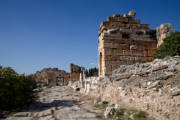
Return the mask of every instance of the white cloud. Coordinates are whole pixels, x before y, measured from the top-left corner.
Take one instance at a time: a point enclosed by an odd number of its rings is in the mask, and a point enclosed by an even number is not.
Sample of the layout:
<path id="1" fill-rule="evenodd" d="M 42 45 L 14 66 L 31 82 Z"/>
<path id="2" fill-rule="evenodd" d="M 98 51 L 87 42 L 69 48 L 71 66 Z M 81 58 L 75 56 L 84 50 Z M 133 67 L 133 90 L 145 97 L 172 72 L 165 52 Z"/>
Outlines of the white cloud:
<path id="1" fill-rule="evenodd" d="M 96 65 L 96 63 L 91 62 L 90 65 Z"/>

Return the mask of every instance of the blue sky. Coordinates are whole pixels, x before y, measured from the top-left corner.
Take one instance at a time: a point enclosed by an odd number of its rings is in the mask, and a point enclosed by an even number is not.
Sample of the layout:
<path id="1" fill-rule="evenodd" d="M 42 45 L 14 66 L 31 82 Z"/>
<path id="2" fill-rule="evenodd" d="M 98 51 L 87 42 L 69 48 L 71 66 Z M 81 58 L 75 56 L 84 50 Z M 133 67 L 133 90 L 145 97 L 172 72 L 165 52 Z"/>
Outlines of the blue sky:
<path id="1" fill-rule="evenodd" d="M 57 67 L 69 71 L 70 62 L 72 63 L 87 67 L 87 68 L 95 66 L 89 63 L 95 63 L 97 67 L 98 55 L 98 29 L 101 22 L 111 16 L 115 13 L 127 13 L 131 10 L 138 12 L 136 17 L 141 19 L 141 23 L 149 23 L 151 28 L 155 28 L 163 23 L 171 23 L 176 30 L 180 30 L 180 17 L 179 13 L 180 9 L 180 0 L 0 0 L 0 64 L 3 66 L 10 66 L 20 73 L 24 73 L 29 74 L 46 67 Z"/>

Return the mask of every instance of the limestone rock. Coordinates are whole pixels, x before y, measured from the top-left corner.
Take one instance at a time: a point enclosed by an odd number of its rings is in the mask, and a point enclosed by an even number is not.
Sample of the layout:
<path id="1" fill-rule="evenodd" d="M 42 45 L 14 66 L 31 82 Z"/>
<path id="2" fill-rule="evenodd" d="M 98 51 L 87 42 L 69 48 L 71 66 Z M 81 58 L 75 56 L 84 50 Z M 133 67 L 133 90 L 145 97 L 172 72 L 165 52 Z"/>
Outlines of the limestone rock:
<path id="1" fill-rule="evenodd" d="M 173 74 L 174 73 L 169 73 L 163 72 L 165 73 L 155 74 L 154 74 L 149 77 L 147 77 L 149 78 L 144 81 L 150 81 L 161 80 L 165 80 L 172 76 Z"/>
<path id="2" fill-rule="evenodd" d="M 172 90 L 170 94 L 170 96 L 176 96 L 180 95 L 180 89 L 176 88 Z"/>
<path id="3" fill-rule="evenodd" d="M 156 81 L 152 83 L 148 86 L 146 87 L 149 89 L 156 87 L 160 82 L 161 81 Z"/>
<path id="4" fill-rule="evenodd" d="M 157 45 L 158 47 L 163 43 L 163 39 L 170 35 L 172 35 L 175 31 L 173 27 L 172 27 L 170 23 L 168 23 L 160 25 L 160 27 L 156 28 L 156 31 L 158 43 Z"/>
<path id="5" fill-rule="evenodd" d="M 136 16 L 136 12 L 135 11 L 131 11 L 127 14 L 130 16 L 135 17 Z"/>
<path id="6" fill-rule="evenodd" d="M 108 106 L 105 111 L 104 114 L 105 118 L 109 118 L 111 116 L 115 114 L 115 108 L 111 106 Z"/>
<path id="7" fill-rule="evenodd" d="M 118 81 L 123 79 L 127 79 L 131 77 L 132 74 L 126 73 L 128 74 L 124 74 L 112 76 L 111 77 L 110 79 L 113 80 Z"/>
<path id="8" fill-rule="evenodd" d="M 31 113 L 29 112 L 19 112 L 15 114 L 12 116 L 19 117 L 17 116 L 26 117 L 30 116 Z"/>
<path id="9" fill-rule="evenodd" d="M 175 65 L 175 70 L 179 72 L 180 72 L 180 64 L 176 66 Z"/>
<path id="10" fill-rule="evenodd" d="M 116 103 L 114 108 L 116 109 L 120 109 L 121 107 L 121 105 L 117 104 Z"/>

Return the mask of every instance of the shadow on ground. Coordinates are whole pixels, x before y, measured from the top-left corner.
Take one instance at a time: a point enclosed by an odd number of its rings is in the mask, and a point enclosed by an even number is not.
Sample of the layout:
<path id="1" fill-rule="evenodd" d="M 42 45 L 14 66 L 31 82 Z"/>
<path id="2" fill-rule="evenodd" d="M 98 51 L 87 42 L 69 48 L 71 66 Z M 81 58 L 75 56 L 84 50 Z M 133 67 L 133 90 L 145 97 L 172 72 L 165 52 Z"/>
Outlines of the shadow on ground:
<path id="1" fill-rule="evenodd" d="M 45 103 L 37 102 L 28 107 L 24 110 L 23 111 L 23 112 L 28 111 L 28 112 L 39 111 L 46 110 L 51 108 L 62 107 L 71 107 L 76 104 L 77 104 L 77 101 L 75 100 L 54 100 L 53 102 L 49 103 Z"/>

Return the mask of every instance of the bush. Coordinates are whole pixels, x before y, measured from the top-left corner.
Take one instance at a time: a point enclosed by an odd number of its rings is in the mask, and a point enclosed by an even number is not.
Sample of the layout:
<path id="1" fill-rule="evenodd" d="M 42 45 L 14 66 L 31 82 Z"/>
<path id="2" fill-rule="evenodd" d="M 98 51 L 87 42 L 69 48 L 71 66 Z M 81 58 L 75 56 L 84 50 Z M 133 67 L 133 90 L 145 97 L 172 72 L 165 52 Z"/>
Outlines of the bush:
<path id="1" fill-rule="evenodd" d="M 27 105 L 28 105 L 33 102 L 35 97 L 36 97 L 35 92 L 33 91 L 36 87 L 36 83 L 34 79 L 30 76 L 20 75 L 13 70 L 12 68 L 8 67 L 0 67 L 0 109 L 3 110 L 9 110 L 19 108 L 21 108 Z"/>
<path id="2" fill-rule="evenodd" d="M 179 32 L 175 32 L 174 34 L 165 38 L 163 44 L 159 46 L 160 47 L 156 50 L 155 57 L 156 58 L 157 58 L 161 59 L 167 56 L 173 56 L 180 55 L 180 34 Z"/>
<path id="3" fill-rule="evenodd" d="M 112 116 L 113 120 L 153 120 L 153 118 L 150 118 L 146 112 L 139 110 L 138 110 L 134 108 L 126 109 L 128 108 L 119 108 L 115 109 L 115 114 Z"/>
<path id="4" fill-rule="evenodd" d="M 135 120 L 146 120 L 147 116 L 147 113 L 143 111 L 139 111 L 139 112 L 133 115 L 134 119 Z"/>

